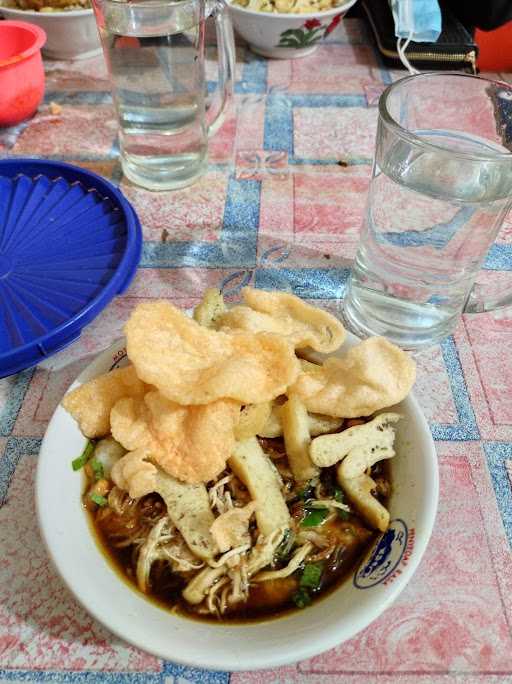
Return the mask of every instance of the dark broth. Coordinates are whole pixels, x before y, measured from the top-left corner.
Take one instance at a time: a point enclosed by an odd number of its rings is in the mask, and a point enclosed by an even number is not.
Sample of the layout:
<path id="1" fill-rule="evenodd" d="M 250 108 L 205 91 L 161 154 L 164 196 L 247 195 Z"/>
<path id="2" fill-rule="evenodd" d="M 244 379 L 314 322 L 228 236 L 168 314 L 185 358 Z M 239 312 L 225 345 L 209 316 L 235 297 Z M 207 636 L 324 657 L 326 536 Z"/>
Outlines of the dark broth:
<path id="1" fill-rule="evenodd" d="M 189 618 L 221 624 L 226 623 L 244 623 L 278 618 L 298 610 L 292 599 L 299 587 L 299 572 L 287 578 L 252 584 L 247 602 L 233 607 L 220 618 L 211 614 L 198 613 L 196 607 L 189 604 L 183 599 L 181 593 L 186 584 L 186 579 L 172 572 L 166 562 L 158 561 L 153 564 L 150 577 L 151 592 L 143 595 L 137 587 L 132 547 L 116 548 L 108 538 L 113 529 L 107 520 L 98 520 L 95 512 L 88 515 L 97 541 L 112 566 L 123 580 L 133 589 L 162 608 Z M 311 596 L 314 602 L 327 596 L 351 576 L 372 545 L 379 533 L 367 527 L 358 515 L 349 515 L 347 519 L 336 518 L 325 522 L 322 527 L 341 541 L 338 550 L 325 562 L 320 589 Z M 389 495 L 390 474 L 388 461 L 382 461 L 372 468 L 372 477 L 377 481 L 388 483 L 387 491 L 378 492 L 377 497 L 386 506 Z M 158 505 L 164 505 L 158 494 L 151 494 L 144 498 Z"/>

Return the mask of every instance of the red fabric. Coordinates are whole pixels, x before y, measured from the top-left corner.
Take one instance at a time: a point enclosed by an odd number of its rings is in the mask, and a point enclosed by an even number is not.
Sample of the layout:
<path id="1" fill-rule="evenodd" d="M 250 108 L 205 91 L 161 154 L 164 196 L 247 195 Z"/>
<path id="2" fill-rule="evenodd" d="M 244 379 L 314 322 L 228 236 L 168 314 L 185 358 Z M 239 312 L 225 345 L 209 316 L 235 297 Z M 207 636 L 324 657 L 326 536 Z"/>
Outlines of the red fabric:
<path id="1" fill-rule="evenodd" d="M 481 71 L 512 71 L 512 21 L 510 21 L 499 28 L 492 31 L 483 31 L 476 29 L 475 38 L 480 50 L 477 64 Z"/>

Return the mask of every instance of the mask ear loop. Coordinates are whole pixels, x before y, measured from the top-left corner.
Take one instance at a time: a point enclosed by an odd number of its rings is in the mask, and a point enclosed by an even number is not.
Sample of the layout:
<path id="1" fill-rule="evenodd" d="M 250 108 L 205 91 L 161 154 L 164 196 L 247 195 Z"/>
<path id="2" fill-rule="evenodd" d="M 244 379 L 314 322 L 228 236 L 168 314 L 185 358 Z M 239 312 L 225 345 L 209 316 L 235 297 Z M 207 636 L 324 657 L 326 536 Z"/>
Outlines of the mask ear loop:
<path id="1" fill-rule="evenodd" d="M 397 38 L 397 51 L 400 59 L 402 63 L 406 68 L 411 75 L 417 74 L 421 73 L 411 65 L 405 53 L 408 46 L 412 39 L 413 31 L 411 30 L 407 38 L 402 45 L 402 38 Z"/>

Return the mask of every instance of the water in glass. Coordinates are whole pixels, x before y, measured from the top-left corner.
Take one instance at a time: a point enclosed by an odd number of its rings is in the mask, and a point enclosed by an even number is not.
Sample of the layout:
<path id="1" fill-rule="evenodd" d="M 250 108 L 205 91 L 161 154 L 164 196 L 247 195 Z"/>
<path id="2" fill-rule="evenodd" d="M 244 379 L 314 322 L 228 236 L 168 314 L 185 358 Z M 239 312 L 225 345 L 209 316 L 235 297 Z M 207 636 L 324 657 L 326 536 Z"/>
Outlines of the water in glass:
<path id="1" fill-rule="evenodd" d="M 113 0 L 94 0 L 95 13 L 111 81 L 118 122 L 123 171 L 131 181 L 151 189 L 172 189 L 186 186 L 198 178 L 206 169 L 208 136 L 221 122 L 220 116 L 231 98 L 233 62 L 232 31 L 226 7 L 222 1 L 184 0 L 177 2 L 162 0 L 136 0 L 132 3 Z M 204 70 L 205 16 L 214 16 L 219 44 L 219 89 L 222 99 L 215 117 L 213 109 L 205 111 L 206 85 Z"/>
<path id="2" fill-rule="evenodd" d="M 502 145 L 502 131 L 491 117 L 501 115 L 499 96 L 508 89 L 480 79 L 455 75 L 423 75 L 398 82 L 389 88 L 389 96 L 381 106 L 373 171 L 356 259 L 352 267 L 342 313 L 351 330 L 361 336 L 383 334 L 406 349 L 419 349 L 437 342 L 452 332 L 461 311 L 471 309 L 469 303 L 474 295 L 475 278 L 512 202 L 512 168 L 510 147 Z M 449 128 L 438 125 L 443 100 L 461 112 L 460 124 Z M 504 293 L 500 301 L 475 301 L 473 311 L 493 309 L 508 302 L 511 293 Z M 473 116 L 464 98 L 467 91 L 468 102 L 474 94 L 473 107 L 480 107 L 482 114 Z M 474 122 L 487 131 L 487 137 L 480 136 L 465 122 Z M 442 102 L 437 108 L 424 106 L 430 101 Z M 430 127 L 414 127 L 413 122 L 431 123 Z M 389 113 L 402 127 L 390 120 Z"/>
<path id="3" fill-rule="evenodd" d="M 370 187 L 360 246 L 351 274 L 349 309 L 344 312 L 357 324 L 360 308 L 373 322 L 372 333 L 389 334 L 390 328 L 403 346 L 411 348 L 424 345 L 423 332 L 430 342 L 440 339 L 449 333 L 468 296 L 482 261 L 501 224 L 503 212 L 508 208 L 512 175 L 495 177 L 493 166 L 471 167 L 467 176 L 460 175 L 460 164 L 451 174 L 448 160 L 441 170 L 436 155 L 425 152 L 411 158 L 408 148 L 398 143 L 392 153 L 385 157 L 382 169 L 377 165 Z M 489 148 L 489 143 L 472 136 L 461 139 L 446 131 L 442 143 L 477 152 Z M 442 133 L 431 134 L 415 131 L 419 137 L 426 137 L 433 143 Z M 374 329 L 379 321 L 382 330 Z M 495 146 L 495 151 L 506 151 Z"/>

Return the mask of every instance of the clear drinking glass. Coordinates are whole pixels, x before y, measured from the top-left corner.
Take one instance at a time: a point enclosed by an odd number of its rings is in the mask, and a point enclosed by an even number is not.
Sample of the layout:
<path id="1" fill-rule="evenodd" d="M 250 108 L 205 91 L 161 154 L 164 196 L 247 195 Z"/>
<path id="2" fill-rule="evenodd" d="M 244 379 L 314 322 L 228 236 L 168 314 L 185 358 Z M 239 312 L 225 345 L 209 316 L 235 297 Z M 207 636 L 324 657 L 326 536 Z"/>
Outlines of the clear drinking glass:
<path id="1" fill-rule="evenodd" d="M 418 349 L 435 343 L 451 333 L 461 313 L 488 311 L 512 304 L 512 292 L 495 292 L 474 283 L 476 276 L 512 203 L 512 89 L 505 84 L 463 74 L 432 73 L 407 77 L 391 85 L 381 96 L 374 165 L 358 252 L 352 268 L 343 305 L 343 314 L 348 326 L 359 336 L 384 335 L 405 349 Z"/>
<path id="2" fill-rule="evenodd" d="M 112 86 L 118 121 L 122 168 L 126 176 L 135 183 L 154 190 L 181 188 L 194 182 L 207 168 L 208 136 L 220 126 L 221 117 L 233 96 L 234 52 L 233 33 L 226 5 L 222 0 L 180 0 L 173 2 L 162 0 L 93 0 L 94 10 Z M 216 24 L 219 62 L 219 91 L 215 102 L 206 111 L 205 102 L 207 91 L 204 67 L 204 48 L 205 20 L 213 15 Z"/>

